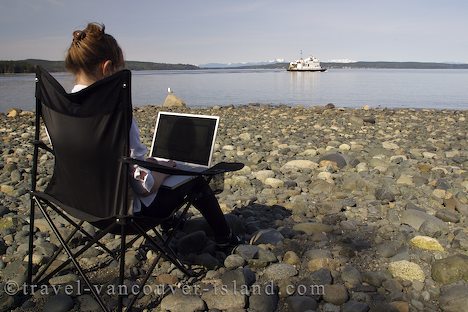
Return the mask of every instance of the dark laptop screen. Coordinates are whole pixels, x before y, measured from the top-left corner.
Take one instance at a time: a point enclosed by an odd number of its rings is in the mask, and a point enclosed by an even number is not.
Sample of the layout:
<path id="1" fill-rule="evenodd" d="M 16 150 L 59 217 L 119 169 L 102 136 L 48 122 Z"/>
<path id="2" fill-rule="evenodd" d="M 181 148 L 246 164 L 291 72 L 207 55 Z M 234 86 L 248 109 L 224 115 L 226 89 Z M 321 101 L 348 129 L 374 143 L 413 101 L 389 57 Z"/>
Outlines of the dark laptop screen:
<path id="1" fill-rule="evenodd" d="M 152 157 L 157 157 L 208 166 L 210 159 L 213 141 L 216 130 L 217 118 L 197 117 L 176 115 L 160 114 L 159 120 L 153 145 Z"/>

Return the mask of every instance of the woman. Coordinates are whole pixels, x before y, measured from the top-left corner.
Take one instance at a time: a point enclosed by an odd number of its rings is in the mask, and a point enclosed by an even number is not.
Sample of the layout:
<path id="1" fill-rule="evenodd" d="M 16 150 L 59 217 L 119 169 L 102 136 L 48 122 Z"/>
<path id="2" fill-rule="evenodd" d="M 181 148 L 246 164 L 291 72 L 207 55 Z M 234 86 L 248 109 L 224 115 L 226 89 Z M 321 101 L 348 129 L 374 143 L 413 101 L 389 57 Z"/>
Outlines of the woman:
<path id="1" fill-rule="evenodd" d="M 144 168 L 136 166 L 131 169 L 131 185 L 135 195 L 133 208 L 135 213 L 161 218 L 170 216 L 173 211 L 181 206 L 185 196 L 193 193 L 200 194 L 193 204 L 203 215 L 213 230 L 216 242 L 221 247 L 226 247 L 238 243 L 239 239 L 233 235 L 226 221 L 215 196 L 208 184 L 201 176 L 173 190 L 164 189 L 160 187 L 167 175 L 162 173 L 152 172 Z M 117 42 L 111 35 L 105 33 L 104 25 L 90 22 L 85 29 L 73 32 L 73 39 L 66 56 L 65 63 L 66 68 L 75 76 L 75 85 L 71 92 L 77 92 L 102 79 L 124 68 L 124 60 L 122 51 Z M 136 122 L 133 118 L 129 135 L 130 157 L 144 159 L 148 149 L 140 141 L 139 130 Z M 170 161 L 160 164 L 175 167 L 175 163 Z M 156 162 L 153 158 L 149 158 L 145 160 Z"/>

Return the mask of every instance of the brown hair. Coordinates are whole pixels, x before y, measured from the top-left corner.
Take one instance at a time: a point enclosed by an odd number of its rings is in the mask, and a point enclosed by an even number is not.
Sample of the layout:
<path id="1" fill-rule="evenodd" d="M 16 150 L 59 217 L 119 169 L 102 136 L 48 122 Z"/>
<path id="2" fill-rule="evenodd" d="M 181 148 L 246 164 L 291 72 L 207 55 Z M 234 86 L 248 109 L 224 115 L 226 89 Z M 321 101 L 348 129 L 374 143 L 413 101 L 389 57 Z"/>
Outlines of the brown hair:
<path id="1" fill-rule="evenodd" d="M 65 66 L 68 71 L 75 75 L 81 72 L 91 77 L 98 79 L 102 78 L 99 72 L 99 65 L 103 62 L 110 60 L 112 63 L 113 69 L 116 70 L 124 66 L 124 60 L 122 50 L 113 36 L 105 33 L 105 27 L 103 24 L 93 23 L 89 23 L 84 30 L 77 30 L 73 32 L 73 39 L 66 56 L 65 61 Z"/>

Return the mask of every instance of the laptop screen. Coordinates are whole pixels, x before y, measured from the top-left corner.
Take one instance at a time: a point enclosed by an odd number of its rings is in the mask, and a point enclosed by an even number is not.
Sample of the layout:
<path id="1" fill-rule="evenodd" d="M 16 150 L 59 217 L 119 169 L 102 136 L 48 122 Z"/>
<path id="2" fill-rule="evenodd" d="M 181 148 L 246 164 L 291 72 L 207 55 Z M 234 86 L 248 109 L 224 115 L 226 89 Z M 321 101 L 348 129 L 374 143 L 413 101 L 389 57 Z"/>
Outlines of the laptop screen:
<path id="1" fill-rule="evenodd" d="M 159 113 L 157 125 L 154 138 L 151 156 L 161 158 L 207 166 L 209 167 L 217 128 L 218 117 L 185 114 L 169 113 Z"/>

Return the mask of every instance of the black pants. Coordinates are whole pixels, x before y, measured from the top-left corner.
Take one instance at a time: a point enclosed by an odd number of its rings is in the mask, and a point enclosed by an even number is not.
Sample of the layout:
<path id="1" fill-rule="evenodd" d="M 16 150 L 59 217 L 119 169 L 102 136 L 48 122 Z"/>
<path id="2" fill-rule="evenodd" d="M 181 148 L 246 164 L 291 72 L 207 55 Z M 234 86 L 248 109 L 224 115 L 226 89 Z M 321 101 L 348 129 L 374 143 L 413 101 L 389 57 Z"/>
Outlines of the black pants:
<path id="1" fill-rule="evenodd" d="M 212 229 L 216 237 L 224 237 L 229 235 L 230 231 L 229 227 L 225 219 L 215 195 L 206 181 L 203 177 L 198 177 L 178 187 L 173 190 L 162 187 L 160 188 L 154 201 L 147 208 L 142 202 L 142 214 L 158 218 L 163 218 L 167 217 L 183 205 L 185 197 L 195 195 L 197 198 L 192 204 L 204 217 Z"/>

